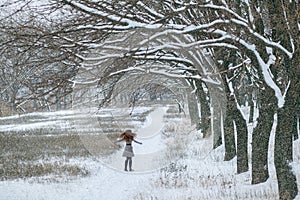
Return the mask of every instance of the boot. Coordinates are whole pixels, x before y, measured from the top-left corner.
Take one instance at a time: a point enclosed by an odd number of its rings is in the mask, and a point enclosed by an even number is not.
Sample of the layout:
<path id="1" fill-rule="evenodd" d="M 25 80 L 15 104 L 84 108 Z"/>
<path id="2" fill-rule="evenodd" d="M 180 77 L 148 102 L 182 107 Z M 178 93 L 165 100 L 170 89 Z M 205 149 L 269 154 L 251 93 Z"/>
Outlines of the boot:
<path id="1" fill-rule="evenodd" d="M 123 170 L 128 171 L 127 168 L 128 163 L 128 159 L 126 159 L 125 162 L 125 169 Z"/>
<path id="2" fill-rule="evenodd" d="M 129 171 L 134 171 L 132 168 L 132 159 L 130 159 L 129 162 Z"/>

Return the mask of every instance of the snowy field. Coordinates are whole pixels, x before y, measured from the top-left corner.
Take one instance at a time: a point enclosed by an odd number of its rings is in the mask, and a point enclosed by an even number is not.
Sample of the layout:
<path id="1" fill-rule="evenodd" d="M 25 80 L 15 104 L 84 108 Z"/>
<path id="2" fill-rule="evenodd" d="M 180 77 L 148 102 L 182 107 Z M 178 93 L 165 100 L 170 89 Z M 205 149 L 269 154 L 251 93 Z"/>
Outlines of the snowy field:
<path id="1" fill-rule="evenodd" d="M 162 200 L 172 199 L 176 200 L 197 199 L 252 199 L 278 199 L 276 180 L 273 162 L 273 154 L 269 154 L 269 167 L 271 175 L 266 183 L 251 185 L 250 172 L 236 175 L 236 159 L 228 162 L 223 162 L 224 146 L 212 151 L 212 138 L 202 138 L 200 133 L 196 132 L 185 114 L 179 114 L 175 106 L 158 106 L 156 107 L 138 107 L 129 116 L 130 109 L 106 109 L 98 112 L 94 109 L 38 113 L 0 118 L 1 155 L 0 172 L 0 200 L 17 200 L 21 199 L 36 200 L 92 200 L 97 199 L 104 200 L 136 200 L 153 199 Z M 134 150 L 136 155 L 133 159 L 134 172 L 127 172 L 123 171 L 124 158 L 121 156 L 124 145 L 117 146 L 113 143 L 121 132 L 129 128 L 137 133 L 137 140 L 143 142 L 143 145 L 134 144 Z M 300 141 L 296 140 L 294 144 L 295 156 L 293 167 L 297 175 L 297 180 L 300 188 L 300 168 Z M 274 148 L 271 141 L 270 149 Z M 296 199 L 300 199 L 299 194 Z"/>

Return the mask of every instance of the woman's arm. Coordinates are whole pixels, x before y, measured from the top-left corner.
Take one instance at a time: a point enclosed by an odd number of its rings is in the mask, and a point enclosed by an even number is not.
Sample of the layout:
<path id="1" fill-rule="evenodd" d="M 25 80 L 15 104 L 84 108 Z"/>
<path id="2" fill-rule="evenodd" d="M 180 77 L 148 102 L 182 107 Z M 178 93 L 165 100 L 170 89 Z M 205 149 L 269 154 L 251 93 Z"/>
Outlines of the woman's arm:
<path id="1" fill-rule="evenodd" d="M 125 139 L 121 138 L 117 140 L 113 143 L 115 143 L 120 142 L 124 140 Z"/>
<path id="2" fill-rule="evenodd" d="M 142 144 L 142 142 L 139 142 L 134 139 L 133 141 L 139 144 Z"/>

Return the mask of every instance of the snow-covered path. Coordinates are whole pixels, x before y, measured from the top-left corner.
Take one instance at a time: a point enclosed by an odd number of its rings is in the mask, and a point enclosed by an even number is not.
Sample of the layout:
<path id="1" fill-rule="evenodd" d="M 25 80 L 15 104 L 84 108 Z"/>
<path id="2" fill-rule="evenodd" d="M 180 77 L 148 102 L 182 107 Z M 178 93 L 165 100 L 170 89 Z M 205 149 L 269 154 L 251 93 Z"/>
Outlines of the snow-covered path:
<path id="1" fill-rule="evenodd" d="M 151 112 L 147 118 L 146 122 L 147 122 L 141 129 L 137 131 L 138 136 L 142 139 L 146 139 L 148 137 L 152 137 L 158 135 L 161 130 L 164 126 L 163 117 L 166 111 L 166 108 L 158 108 Z"/>
<path id="2" fill-rule="evenodd" d="M 166 111 L 166 108 L 157 108 L 149 114 L 147 118 L 146 123 L 141 129 L 137 130 L 137 136 L 136 140 L 137 140 L 143 143 L 142 145 L 136 144 L 138 143 L 133 143 L 133 148 L 135 153 L 135 157 L 133 159 L 133 165 L 134 173 L 149 171 L 155 170 L 161 167 L 164 156 L 165 147 L 166 147 L 162 138 L 161 131 L 165 124 L 163 120 L 163 117 Z M 108 159 L 103 162 L 112 168 L 119 170 L 124 170 L 124 162 L 125 158 L 122 155 L 124 147 L 118 151 L 114 154 Z"/>
<path id="3" fill-rule="evenodd" d="M 166 112 L 167 108 L 158 108 L 151 112 L 148 117 L 145 124 L 140 130 L 136 130 L 138 135 L 137 140 L 143 142 L 143 145 L 134 144 L 135 156 L 133 160 L 133 166 L 136 171 L 134 172 L 123 172 L 124 163 L 124 159 L 122 156 L 123 148 L 111 156 L 111 162 L 103 161 L 102 159 L 85 161 L 75 161 L 80 165 L 84 162 L 91 172 L 91 176 L 59 183 L 39 183 L 35 181 L 21 180 L 4 181 L 0 182 L 0 200 L 17 200 L 21 199 L 40 200 L 58 200 L 62 199 L 66 200 L 70 199 L 75 200 L 92 200 L 96 199 L 123 200 L 133 199 L 140 191 L 147 191 L 147 187 L 151 187 L 149 180 L 153 177 L 153 173 L 148 172 L 161 167 L 159 160 L 162 158 L 165 145 L 162 140 L 160 132 L 163 129 L 164 125 L 163 117 Z M 99 160 L 103 162 L 102 164 Z"/>

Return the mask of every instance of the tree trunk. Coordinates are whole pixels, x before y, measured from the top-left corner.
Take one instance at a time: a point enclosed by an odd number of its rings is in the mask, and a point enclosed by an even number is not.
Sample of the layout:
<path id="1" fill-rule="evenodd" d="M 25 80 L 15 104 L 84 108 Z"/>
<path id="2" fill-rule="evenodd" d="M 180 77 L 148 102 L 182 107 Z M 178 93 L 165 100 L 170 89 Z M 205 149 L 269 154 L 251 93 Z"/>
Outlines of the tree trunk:
<path id="1" fill-rule="evenodd" d="M 207 98 L 207 94 L 205 93 L 203 88 L 202 83 L 200 80 L 195 80 L 195 84 L 197 88 L 197 97 L 199 102 L 201 106 L 201 117 L 199 125 L 199 129 L 197 130 L 201 129 L 203 133 L 203 137 L 205 137 L 209 134 L 207 132 L 211 124 L 210 123 L 210 115 L 211 115 L 210 111 L 209 102 Z"/>
<path id="2" fill-rule="evenodd" d="M 270 134 L 272 129 L 274 118 L 274 113 L 276 102 L 277 102 L 274 95 L 274 91 L 265 85 L 265 90 L 262 90 L 259 100 L 260 104 L 259 107 L 259 116 L 257 120 L 257 126 L 254 128 L 252 138 L 252 184 L 255 184 L 265 182 L 269 178 L 268 169 L 268 150 Z"/>
<path id="3" fill-rule="evenodd" d="M 226 80 L 226 77 L 223 75 L 222 77 L 225 84 L 224 87 L 226 95 L 226 101 L 227 99 L 226 106 L 226 112 L 224 116 L 224 135 L 225 155 L 224 160 L 227 161 L 233 159 L 236 155 L 236 150 L 234 133 L 233 116 L 235 115 L 236 107 L 236 103 L 234 97 L 231 93 Z"/>
<path id="4" fill-rule="evenodd" d="M 224 128 L 225 150 L 225 156 L 224 160 L 227 161 L 233 159 L 237 154 L 237 173 L 242 173 L 248 171 L 249 167 L 248 162 L 248 135 L 247 126 L 246 122 L 243 117 L 240 110 L 237 109 L 237 104 L 234 97 L 229 90 L 228 85 L 225 87 L 227 99 L 227 105 L 226 114 L 224 122 Z M 237 134 L 237 149 L 235 145 L 234 127 L 233 121 L 235 121 Z"/>
<path id="5" fill-rule="evenodd" d="M 254 105 L 253 98 L 253 94 L 251 94 L 252 99 L 251 97 L 249 100 L 250 111 L 248 112 L 250 112 L 249 119 L 249 123 L 253 123 L 254 117 Z"/>
<path id="6" fill-rule="evenodd" d="M 295 126 L 297 122 L 298 109 L 300 104 L 300 77 L 299 52 L 297 56 L 297 53 L 294 60 L 293 69 L 289 62 L 285 65 L 290 68 L 290 86 L 287 92 L 285 99 L 285 103 L 283 107 L 278 110 L 278 121 L 275 139 L 275 148 L 274 159 L 276 171 L 277 178 L 278 182 L 279 194 L 280 199 L 293 199 L 297 196 L 298 192 L 296 178 L 292 171 L 291 165 L 290 165 L 293 160 L 293 138 L 296 133 L 297 129 Z"/>
<path id="7" fill-rule="evenodd" d="M 213 148 L 215 149 L 221 145 L 222 145 L 222 123 L 223 117 L 226 113 L 226 102 L 225 100 L 226 98 L 222 91 L 218 88 L 210 88 L 210 100 L 212 109 L 212 120 L 213 124 L 212 128 L 213 132 Z"/>
<path id="8" fill-rule="evenodd" d="M 292 161 L 292 155 L 293 133 L 292 134 L 293 129 L 292 125 L 294 122 L 296 117 L 292 117 L 291 108 L 287 108 L 288 104 L 278 111 L 278 122 L 276 134 L 275 139 L 275 158 L 274 156 L 276 171 L 276 176 L 277 174 L 279 193 L 280 199 L 294 199 L 298 192 L 297 186 L 296 179 L 295 175 L 293 173 L 290 165 Z"/>
<path id="9" fill-rule="evenodd" d="M 192 126 L 193 125 L 197 125 L 198 124 L 200 120 L 198 107 L 196 98 L 194 94 L 189 94 L 188 97 L 188 105 L 189 113 L 191 121 Z"/>
<path id="10" fill-rule="evenodd" d="M 293 131 L 293 136 L 294 140 L 300 139 L 299 138 L 298 132 L 299 120 L 299 113 L 297 113 L 295 122 L 294 122 L 292 126 L 293 126 L 293 130 L 292 133 Z"/>
<path id="11" fill-rule="evenodd" d="M 249 170 L 248 159 L 248 135 L 247 124 L 241 113 L 237 108 L 234 117 L 236 126 L 237 136 L 237 173 L 239 174 L 245 172 Z"/>
<path id="12" fill-rule="evenodd" d="M 234 109 L 236 102 L 235 104 L 234 98 L 232 95 L 231 96 L 229 91 L 227 94 L 227 106 L 225 118 L 224 123 L 224 132 L 225 150 L 225 155 L 224 160 L 227 161 L 231 160 L 232 159 L 236 156 L 236 148 L 235 141 L 234 130 L 233 117 L 235 114 L 236 109 Z"/>

